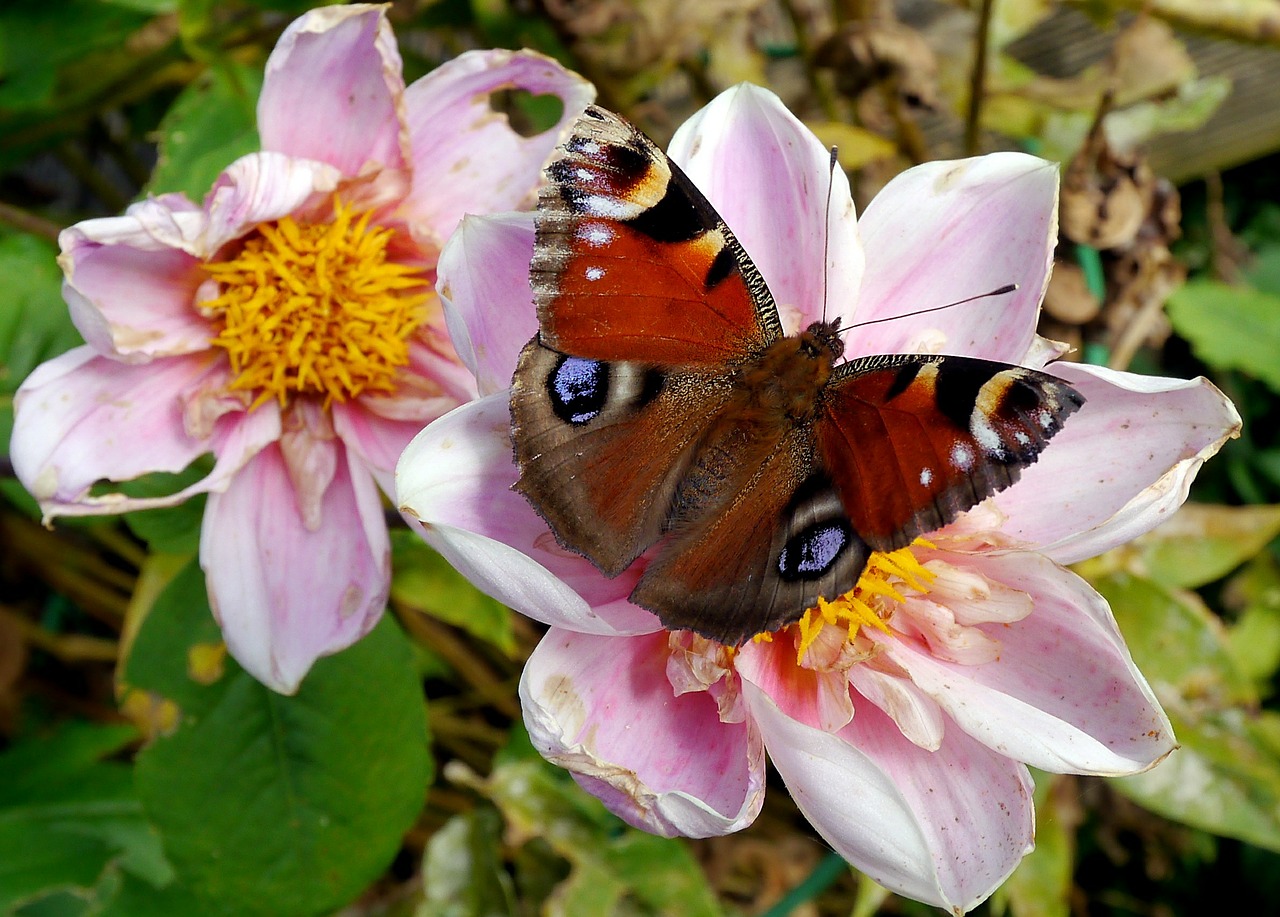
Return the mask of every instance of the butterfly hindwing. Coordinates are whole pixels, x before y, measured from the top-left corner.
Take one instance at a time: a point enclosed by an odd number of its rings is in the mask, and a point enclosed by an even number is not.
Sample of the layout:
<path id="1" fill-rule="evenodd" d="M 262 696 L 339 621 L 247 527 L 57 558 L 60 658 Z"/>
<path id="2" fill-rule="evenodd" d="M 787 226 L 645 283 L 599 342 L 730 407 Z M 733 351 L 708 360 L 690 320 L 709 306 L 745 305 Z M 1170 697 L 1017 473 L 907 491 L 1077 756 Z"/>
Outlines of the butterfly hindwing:
<path id="1" fill-rule="evenodd" d="M 726 455 L 725 478 L 735 480 L 734 489 L 724 488 L 712 505 L 701 506 L 697 515 L 675 529 L 645 571 L 632 594 L 632 601 L 654 611 L 669 629 L 689 629 L 731 646 L 756 633 L 775 630 L 795 621 L 821 597 L 832 598 L 854 588 L 871 551 L 854 530 L 830 477 L 814 464 L 810 431 L 800 426 L 790 430 L 762 462 L 746 459 L 752 467 L 734 467 L 734 456 Z"/>
<path id="2" fill-rule="evenodd" d="M 723 365 L 739 361 L 781 335 L 776 308 L 758 271 L 703 194 L 647 137 L 616 115 L 592 105 L 579 120 L 571 137 L 546 169 L 548 181 L 540 193 L 531 276 L 543 343 L 557 351 L 604 360 L 631 360 L 667 365 Z"/>
<path id="3" fill-rule="evenodd" d="M 876 550 L 891 551 L 909 544 L 915 537 L 942 527 L 987 497 L 1016 481 L 1023 466 L 1033 463 L 1066 418 L 1083 404 L 1083 398 L 1068 384 L 1048 374 L 1022 367 L 958 356 L 893 355 L 862 358 L 839 366 L 824 393 L 823 415 L 816 428 L 817 447 L 838 488 L 855 530 Z"/>
<path id="4" fill-rule="evenodd" d="M 515 488 L 529 497 L 563 545 L 590 558 L 606 575 L 615 576 L 661 536 L 671 505 L 707 416 L 715 416 L 730 394 L 729 377 L 723 373 L 669 372 L 652 365 L 566 356 L 544 346 L 535 337 L 522 352 L 513 383 L 511 404 L 515 458 L 521 474 Z"/>

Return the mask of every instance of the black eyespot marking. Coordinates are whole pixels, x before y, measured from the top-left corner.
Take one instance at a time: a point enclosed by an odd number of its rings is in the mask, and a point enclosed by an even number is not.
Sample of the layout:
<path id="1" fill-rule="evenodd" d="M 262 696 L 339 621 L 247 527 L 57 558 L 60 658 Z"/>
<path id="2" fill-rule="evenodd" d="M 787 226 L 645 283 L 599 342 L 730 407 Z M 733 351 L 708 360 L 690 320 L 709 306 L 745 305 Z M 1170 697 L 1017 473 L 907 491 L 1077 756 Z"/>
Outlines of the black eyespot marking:
<path id="1" fill-rule="evenodd" d="M 885 400 L 889 401 L 901 394 L 908 389 L 917 376 L 923 364 L 917 362 L 904 365 L 897 371 L 893 382 L 886 393 Z"/>
<path id="2" fill-rule="evenodd" d="M 783 547 L 778 557 L 778 572 L 782 579 L 789 582 L 819 579 L 830 570 L 839 557 L 852 541 L 852 532 L 847 522 L 840 519 L 813 524 L 790 538 Z"/>
<path id="3" fill-rule="evenodd" d="M 738 271 L 738 262 L 727 244 L 715 256 L 707 272 L 704 282 L 706 290 L 711 291 L 720 283 Z"/>
<path id="4" fill-rule="evenodd" d="M 609 366 L 604 362 L 563 355 L 549 375 L 547 381 L 547 390 L 554 412 L 561 420 L 574 425 L 584 424 L 597 417 L 608 399 L 609 385 Z"/>

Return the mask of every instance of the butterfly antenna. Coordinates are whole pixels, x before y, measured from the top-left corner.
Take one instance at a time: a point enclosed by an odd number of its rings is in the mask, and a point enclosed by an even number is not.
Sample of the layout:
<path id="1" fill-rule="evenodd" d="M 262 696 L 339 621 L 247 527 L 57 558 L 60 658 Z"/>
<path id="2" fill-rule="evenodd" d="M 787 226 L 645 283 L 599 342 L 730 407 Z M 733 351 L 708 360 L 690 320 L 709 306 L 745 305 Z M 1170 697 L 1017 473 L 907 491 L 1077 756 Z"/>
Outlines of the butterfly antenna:
<path id="1" fill-rule="evenodd" d="M 830 150 L 829 179 L 824 212 L 824 223 L 823 274 L 823 286 L 822 319 L 825 325 L 827 312 L 829 280 L 830 209 L 833 191 L 835 169 L 838 165 L 838 148 L 833 145 Z"/>
<path id="2" fill-rule="evenodd" d="M 840 330 L 846 331 L 859 327 L 917 316 L 947 309 L 984 298 L 1003 295 L 1016 291 L 1020 287 L 1015 283 L 1010 283 L 988 292 L 972 296 L 947 304 L 892 316 L 888 316 L 861 322 L 857 322 Z"/>

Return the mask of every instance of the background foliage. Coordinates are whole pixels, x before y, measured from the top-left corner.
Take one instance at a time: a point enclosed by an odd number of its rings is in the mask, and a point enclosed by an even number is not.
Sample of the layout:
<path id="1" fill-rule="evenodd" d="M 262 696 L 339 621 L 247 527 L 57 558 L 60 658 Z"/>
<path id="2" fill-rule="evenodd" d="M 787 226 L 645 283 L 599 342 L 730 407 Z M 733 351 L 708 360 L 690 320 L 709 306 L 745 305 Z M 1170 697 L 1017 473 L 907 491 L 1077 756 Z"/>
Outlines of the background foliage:
<path id="1" fill-rule="evenodd" d="M 265 56 L 285 24 L 311 3 L 294 0 L 19 0 L 0 5 L 0 738 L 0 913 L 23 915 L 246 915 L 817 914 L 928 913 L 928 908 L 888 896 L 825 851 L 783 792 L 771 792 L 760 820 L 741 835 L 697 843 L 659 839 L 626 828 L 532 751 L 520 727 L 515 685 L 538 628 L 478 594 L 405 530 L 396 532 L 391 615 L 360 645 L 318 664 L 294 698 L 259 687 L 224 653 L 194 557 L 202 502 L 110 520 L 67 520 L 46 531 L 7 462 L 13 391 L 38 363 L 79 343 L 60 297 L 55 238 L 63 225 L 118 212 L 142 194 L 181 191 L 199 199 L 223 165 L 257 146 L 253 111 Z M 605 105 L 623 112 L 661 140 L 719 89 L 746 78 L 772 87 L 839 153 L 861 203 L 910 162 L 999 148 L 1023 148 L 1064 161 L 1063 239 L 1042 329 L 1093 362 L 1176 376 L 1208 375 L 1234 399 L 1245 419 L 1244 435 L 1204 470 L 1188 507 L 1161 530 L 1080 568 L 1111 603 L 1138 662 L 1169 712 L 1183 748 L 1151 773 L 1117 781 L 1037 775 L 1038 848 L 982 912 L 1017 915 L 1202 913 L 1230 892 L 1260 909 L 1280 898 L 1280 569 L 1275 548 L 1280 509 L 1280 180 L 1265 143 L 1223 154 L 1217 168 L 1167 181 L 1143 154 L 1202 124 L 1233 97 L 1230 77 L 1201 74 L 1189 47 L 1256 48 L 1255 65 L 1280 77 L 1280 6 L 1273 2 L 953 2 L 424 0 L 391 6 L 410 80 L 467 47 L 538 47 L 594 80 Z M 1059 40 L 1063 70 L 1038 69 L 1037 42 L 1067 12 L 1098 36 L 1092 57 Z"/>

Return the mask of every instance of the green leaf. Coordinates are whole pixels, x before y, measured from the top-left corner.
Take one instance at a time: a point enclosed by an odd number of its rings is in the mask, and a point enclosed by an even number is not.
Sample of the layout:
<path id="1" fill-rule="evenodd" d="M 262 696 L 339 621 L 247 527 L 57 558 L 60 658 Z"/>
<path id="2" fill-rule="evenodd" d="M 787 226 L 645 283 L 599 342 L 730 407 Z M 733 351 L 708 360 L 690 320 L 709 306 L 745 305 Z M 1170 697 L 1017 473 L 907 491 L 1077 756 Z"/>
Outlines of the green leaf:
<path id="1" fill-rule="evenodd" d="M 63 65 L 79 62 L 90 53 L 122 47 L 127 38 L 147 22 L 147 15 L 117 5 L 91 0 L 61 0 L 56 4 L 40 0 L 11 0 L 0 6 L 0 109 L 19 111 L 43 106 L 52 99 Z"/>
<path id="2" fill-rule="evenodd" d="M 256 101 L 263 81 L 260 70 L 223 60 L 184 89 L 161 122 L 158 158 L 149 186 L 152 193 L 181 192 L 197 202 L 202 199 L 222 170 L 240 156 L 256 151 L 260 147 L 256 126 Z"/>
<path id="3" fill-rule="evenodd" d="M 1218 580 L 1257 554 L 1280 533 L 1280 506 L 1247 506 L 1235 507 L 1187 503 L 1171 519 L 1138 540 L 1134 545 L 1141 551 L 1148 575 L 1155 581 L 1178 587 L 1195 588 Z"/>
<path id="4" fill-rule="evenodd" d="M 512 883 L 498 855 L 501 844 L 501 819 L 491 808 L 481 808 L 452 818 L 431 838 L 424 857 L 423 878 L 426 899 L 414 917 L 493 917 L 518 914 Z"/>
<path id="5" fill-rule="evenodd" d="M 1192 708 L 1168 711 L 1181 745 L 1163 762 L 1144 774 L 1114 780 L 1116 789 L 1139 804 L 1167 818 L 1220 835 L 1231 837 L 1274 851 L 1280 851 L 1280 757 L 1277 738 L 1280 733 L 1280 716 L 1268 710 L 1252 716 L 1241 710 L 1199 710 Z"/>
<path id="6" fill-rule="evenodd" d="M 207 498 L 205 494 L 198 494 L 178 505 L 132 512 L 124 515 L 125 522 L 136 536 L 146 541 L 153 551 L 174 554 L 195 554 L 198 549 L 202 522 Z M 131 497 L 140 498 L 165 496 L 180 491 L 208 474 L 212 467 L 212 458 L 206 455 L 178 474 L 154 473 L 120 484 L 117 490 Z"/>
<path id="7" fill-rule="evenodd" d="M 1167 313 L 1176 332 L 1189 341 L 1199 359 L 1220 370 L 1236 369 L 1255 377 L 1280 393 L 1280 362 L 1274 356 L 1280 352 L 1280 297 L 1245 287 L 1237 287 L 1210 280 L 1193 280 L 1174 292 L 1167 303 Z"/>
<path id="8" fill-rule="evenodd" d="M 1163 701 L 1181 696 L 1208 699 L 1221 708 L 1257 701 L 1256 689 L 1231 652 L 1224 627 L 1218 617 L 1208 610 L 1195 594 L 1166 588 L 1150 580 L 1121 572 L 1098 577 L 1091 582 L 1110 604 L 1136 663 Z"/>
<path id="9" fill-rule="evenodd" d="M 103 726 L 71 722 L 49 736 L 23 741 L 0 756 L 0 912 L 27 901 L 35 913 L 49 913 L 74 907 L 91 897 L 91 890 L 109 869 L 122 869 L 150 882 L 165 883 L 173 874 L 160 853 L 159 840 L 148 824 L 134 790 L 130 768 L 126 764 L 101 760 L 137 738 L 137 730 L 130 726 Z"/>
<path id="10" fill-rule="evenodd" d="M 499 759 L 487 780 L 458 772 L 454 777 L 489 798 L 505 816 L 509 836 L 530 844 L 539 840 L 570 864 L 570 873 L 547 900 L 546 912 L 565 915 L 628 912 L 696 917 L 716 917 L 723 911 L 705 876 L 685 844 L 679 840 L 652 836 L 625 825 L 562 773 L 539 758 L 531 759 L 516 753 Z"/>
<path id="11" fill-rule="evenodd" d="M 1224 590 L 1224 601 L 1239 609 L 1235 622 L 1229 628 L 1228 643 L 1242 670 L 1265 689 L 1270 688 L 1273 677 L 1280 668 L 1280 566 L 1271 554 L 1261 554 L 1228 582 Z"/>
<path id="12" fill-rule="evenodd" d="M 420 612 L 461 628 L 474 635 L 490 642 L 509 655 L 514 654 L 516 646 L 510 610 L 495 600 L 483 594 L 411 531 L 398 530 L 392 532 L 393 561 L 392 598 L 403 607 Z"/>
<path id="13" fill-rule="evenodd" d="M 221 677 L 205 685 L 187 674 L 190 647 L 206 640 L 212 622 L 198 569 L 192 564 L 169 584 L 143 620 L 127 660 L 126 680 L 132 685 L 167 694 L 180 704 L 183 718 L 174 732 L 157 739 L 138 756 L 136 774 L 139 791 L 180 879 L 204 898 L 227 905 L 239 914 L 283 917 L 332 911 L 351 900 L 385 869 L 420 809 L 432 773 L 423 700 L 411 668 L 408 644 L 390 619 L 384 619 L 367 637 L 343 653 L 318 661 L 295 697 L 280 696 L 263 687 L 229 660 Z M 149 653 L 165 653 L 165 660 L 148 659 Z"/>

